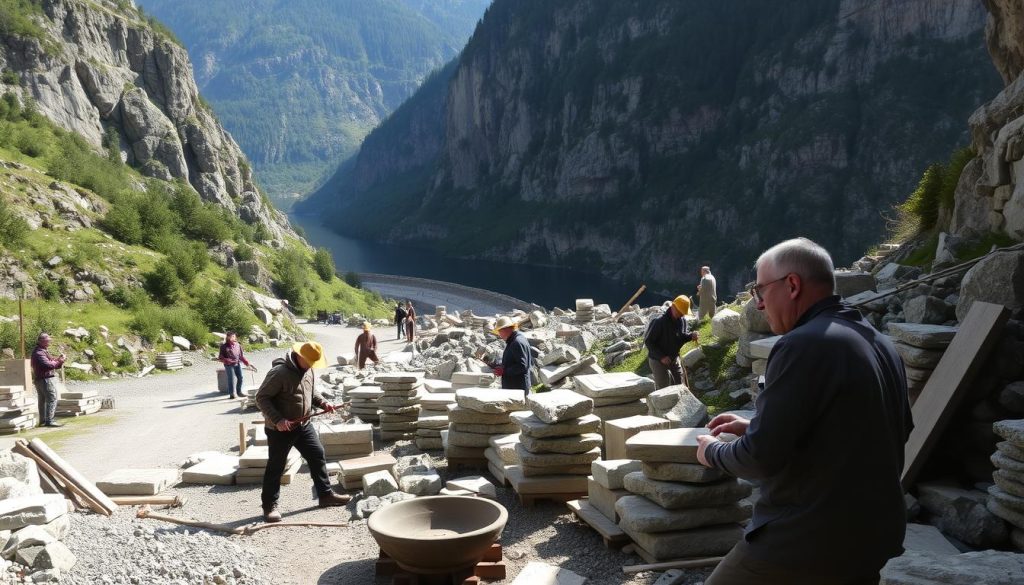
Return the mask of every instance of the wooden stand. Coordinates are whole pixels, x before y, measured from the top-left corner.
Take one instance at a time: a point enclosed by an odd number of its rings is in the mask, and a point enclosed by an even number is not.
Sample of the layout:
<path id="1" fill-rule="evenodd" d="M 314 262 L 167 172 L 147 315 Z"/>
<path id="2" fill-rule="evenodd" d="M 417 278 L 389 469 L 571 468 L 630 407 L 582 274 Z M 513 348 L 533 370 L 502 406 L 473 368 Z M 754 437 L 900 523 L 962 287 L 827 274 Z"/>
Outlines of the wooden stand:
<path id="1" fill-rule="evenodd" d="M 471 458 L 449 457 L 447 459 L 447 465 L 450 470 L 459 467 L 471 467 L 475 468 L 486 467 L 488 460 L 485 458 Z"/>
<path id="2" fill-rule="evenodd" d="M 613 549 L 619 549 L 631 542 L 629 536 L 611 520 L 606 517 L 589 503 L 588 499 L 580 499 L 567 502 L 568 507 L 578 519 L 592 528 L 601 536 L 606 548 Z"/>
<path id="3" fill-rule="evenodd" d="M 376 576 L 392 576 L 392 585 L 478 585 L 481 581 L 502 580 L 506 578 L 506 567 L 502 557 L 501 544 L 494 543 L 480 562 L 473 568 L 447 574 L 429 575 L 413 574 L 401 569 L 397 563 L 382 550 L 376 563 Z"/>
<path id="4" fill-rule="evenodd" d="M 586 492 L 574 492 L 570 493 L 539 493 L 521 494 L 517 493 L 518 499 L 521 505 L 525 507 L 532 507 L 537 501 L 552 501 L 558 503 L 566 503 L 570 501 L 575 500 L 587 495 Z"/>

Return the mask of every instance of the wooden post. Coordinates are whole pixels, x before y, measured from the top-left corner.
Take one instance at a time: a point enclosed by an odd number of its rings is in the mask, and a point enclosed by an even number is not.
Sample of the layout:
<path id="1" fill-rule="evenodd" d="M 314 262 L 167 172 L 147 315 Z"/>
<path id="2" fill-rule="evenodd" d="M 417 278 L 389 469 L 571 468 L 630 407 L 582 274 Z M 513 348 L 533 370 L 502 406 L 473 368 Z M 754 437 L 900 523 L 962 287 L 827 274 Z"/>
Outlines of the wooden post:
<path id="1" fill-rule="evenodd" d="M 22 290 L 19 294 L 19 335 L 21 359 L 26 359 L 24 327 L 23 306 L 23 287 Z"/>
<path id="2" fill-rule="evenodd" d="M 246 426 L 244 422 L 239 422 L 239 454 L 244 455 L 247 445 L 247 439 Z"/>
<path id="3" fill-rule="evenodd" d="M 619 310 L 614 316 L 613 321 L 617 321 L 622 312 L 632 304 L 646 289 L 646 285 L 642 284 L 637 290 L 626 302 Z"/>

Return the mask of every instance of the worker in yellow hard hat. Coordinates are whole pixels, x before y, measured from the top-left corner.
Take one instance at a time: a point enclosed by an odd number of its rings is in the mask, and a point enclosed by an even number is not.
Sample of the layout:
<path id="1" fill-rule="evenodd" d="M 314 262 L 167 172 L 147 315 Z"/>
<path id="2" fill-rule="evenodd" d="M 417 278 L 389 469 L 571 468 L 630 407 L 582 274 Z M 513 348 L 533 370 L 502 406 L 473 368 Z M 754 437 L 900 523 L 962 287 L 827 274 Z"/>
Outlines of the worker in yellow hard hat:
<path id="1" fill-rule="evenodd" d="M 643 341 L 648 351 L 648 362 L 658 389 L 671 385 L 684 383 L 679 358 L 680 349 L 689 341 L 697 341 L 699 336 L 697 332 L 690 332 L 686 319 L 690 312 L 690 299 L 684 295 L 679 295 L 670 304 L 665 313 L 650 323 Z"/>

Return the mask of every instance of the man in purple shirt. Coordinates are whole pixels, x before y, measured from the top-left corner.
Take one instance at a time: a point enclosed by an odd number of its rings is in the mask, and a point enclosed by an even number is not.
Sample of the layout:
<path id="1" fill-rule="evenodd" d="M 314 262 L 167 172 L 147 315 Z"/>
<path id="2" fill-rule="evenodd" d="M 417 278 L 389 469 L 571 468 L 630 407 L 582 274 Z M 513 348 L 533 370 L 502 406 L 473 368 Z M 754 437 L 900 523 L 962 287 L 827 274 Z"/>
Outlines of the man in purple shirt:
<path id="1" fill-rule="evenodd" d="M 61 354 L 56 358 L 52 358 L 47 349 L 51 342 L 51 336 L 43 331 L 39 336 L 31 357 L 31 364 L 33 375 L 33 382 L 37 392 L 40 421 L 41 426 L 48 427 L 61 427 L 62 425 L 54 421 L 58 395 L 57 385 L 55 376 L 56 370 L 62 367 L 66 359 L 65 354 Z"/>

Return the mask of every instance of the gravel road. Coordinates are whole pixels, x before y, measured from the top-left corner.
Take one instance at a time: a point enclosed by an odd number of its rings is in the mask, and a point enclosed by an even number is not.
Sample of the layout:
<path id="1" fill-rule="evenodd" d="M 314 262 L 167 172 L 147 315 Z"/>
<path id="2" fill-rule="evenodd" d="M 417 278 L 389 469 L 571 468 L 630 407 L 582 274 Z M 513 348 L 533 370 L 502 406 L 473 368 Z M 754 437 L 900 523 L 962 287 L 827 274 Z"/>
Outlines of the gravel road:
<path id="1" fill-rule="evenodd" d="M 281 508 L 286 521 L 350 521 L 345 528 L 279 528 L 264 530 L 251 536 L 227 536 L 134 517 L 135 508 L 123 508 L 110 518 L 84 513 L 74 513 L 72 533 L 65 541 L 80 561 L 60 582 L 74 585 L 98 583 L 229 583 L 382 585 L 391 582 L 385 578 L 375 579 L 373 567 L 379 551 L 362 520 L 350 519 L 352 509 L 317 509 L 311 481 L 305 467 L 292 484 L 282 487 Z M 216 393 L 216 363 L 193 353 L 195 365 L 181 371 L 134 379 L 70 384 L 74 388 L 93 389 L 116 398 L 115 415 L 106 417 L 101 424 L 86 425 L 78 419 L 68 421 L 72 437 L 62 440 L 58 452 L 85 475 L 95 480 L 116 469 L 130 467 L 176 467 L 187 455 L 205 450 L 237 451 L 238 422 L 259 418 L 255 411 L 241 412 L 237 404 Z M 509 578 L 496 584 L 510 582 L 528 562 L 536 560 L 565 567 L 587 577 L 593 585 L 650 585 L 659 574 L 649 572 L 627 577 L 621 570 L 622 565 L 642 563 L 640 557 L 605 548 L 596 532 L 575 521 L 564 505 L 544 501 L 529 509 L 519 504 L 510 488 L 498 488 L 499 501 L 509 509 L 509 521 L 502 538 Z M 163 514 L 238 526 L 261 520 L 259 485 L 243 486 L 179 486 L 165 492 L 187 497 L 186 506 Z M 329 355 L 351 350 L 358 328 L 306 324 L 307 333 L 325 345 Z M 248 356 L 263 373 L 283 349 L 256 352 Z M 382 353 L 401 349 L 405 344 L 394 340 L 393 329 L 378 330 Z M 474 473 L 466 470 L 451 476 L 440 451 L 433 454 L 444 479 Z M 408 443 L 386 444 L 380 451 L 414 450 Z M 687 584 L 701 583 L 708 571 L 695 570 Z"/>

